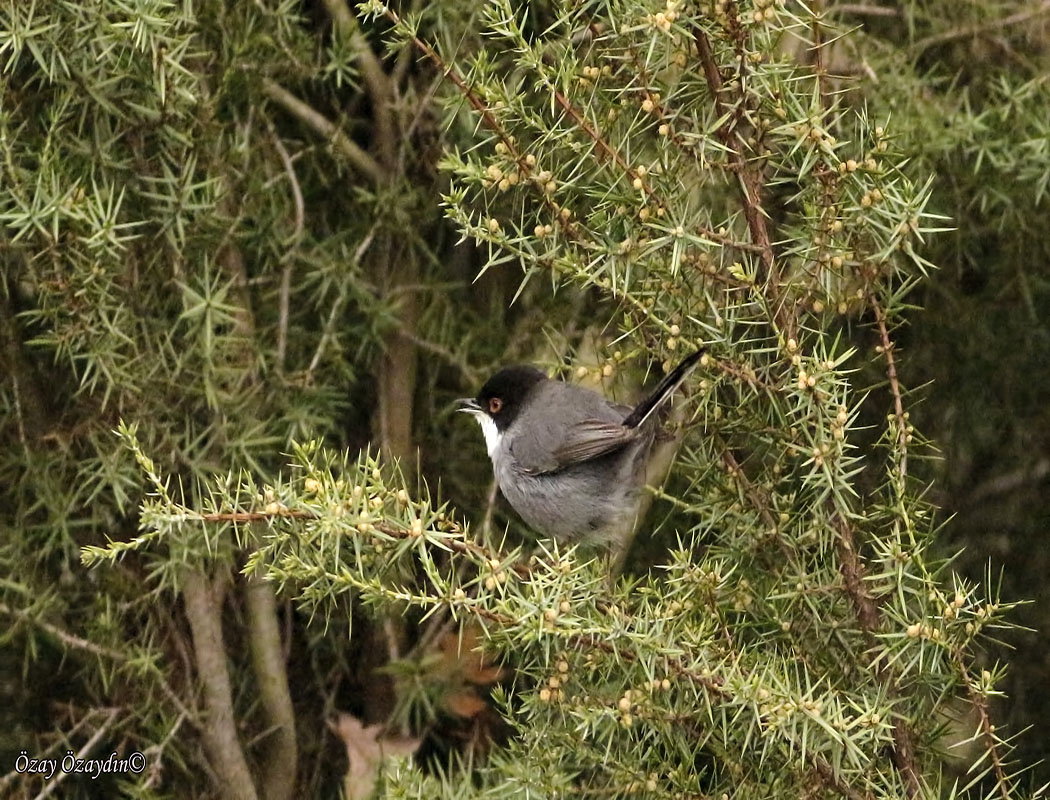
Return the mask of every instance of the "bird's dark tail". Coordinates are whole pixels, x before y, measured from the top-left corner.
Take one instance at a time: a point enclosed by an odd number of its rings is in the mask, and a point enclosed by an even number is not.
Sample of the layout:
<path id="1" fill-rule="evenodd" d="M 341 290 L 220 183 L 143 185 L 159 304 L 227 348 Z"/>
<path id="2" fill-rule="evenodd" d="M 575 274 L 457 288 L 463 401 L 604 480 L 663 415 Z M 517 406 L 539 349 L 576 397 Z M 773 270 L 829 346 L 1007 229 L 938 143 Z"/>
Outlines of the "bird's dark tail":
<path id="1" fill-rule="evenodd" d="M 705 352 L 705 348 L 701 348 L 683 360 L 680 364 L 667 374 L 653 392 L 634 409 L 626 418 L 622 424 L 627 428 L 635 428 L 641 425 L 672 396 L 696 366 Z"/>

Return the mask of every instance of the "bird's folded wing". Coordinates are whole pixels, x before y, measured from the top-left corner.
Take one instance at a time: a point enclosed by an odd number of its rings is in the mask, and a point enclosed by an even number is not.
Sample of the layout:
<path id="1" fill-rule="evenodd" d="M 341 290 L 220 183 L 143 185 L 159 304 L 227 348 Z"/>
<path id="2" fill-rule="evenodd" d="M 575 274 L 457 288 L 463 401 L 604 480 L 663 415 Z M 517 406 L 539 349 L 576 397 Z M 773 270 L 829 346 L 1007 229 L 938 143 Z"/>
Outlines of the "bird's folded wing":
<path id="1" fill-rule="evenodd" d="M 521 464 L 532 474 L 540 474 L 556 472 L 574 464 L 589 461 L 616 451 L 638 437 L 637 429 L 625 428 L 622 424 L 599 420 L 584 420 L 573 425 L 568 434 L 550 451 L 550 456 L 541 463 Z"/>

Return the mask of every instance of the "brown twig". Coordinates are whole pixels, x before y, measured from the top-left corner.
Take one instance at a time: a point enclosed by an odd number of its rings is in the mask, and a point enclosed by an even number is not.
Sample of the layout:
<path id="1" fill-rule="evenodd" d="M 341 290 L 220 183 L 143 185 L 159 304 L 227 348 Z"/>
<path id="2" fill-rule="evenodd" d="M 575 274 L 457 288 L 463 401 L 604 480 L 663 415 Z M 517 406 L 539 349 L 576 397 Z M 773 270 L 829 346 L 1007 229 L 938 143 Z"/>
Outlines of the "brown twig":
<path id="1" fill-rule="evenodd" d="M 966 687 L 970 700 L 971 706 L 978 714 L 983 742 L 992 764 L 996 779 L 997 787 L 1002 800 L 1010 800 L 1011 791 L 1002 758 L 999 752 L 997 739 L 988 712 L 987 703 L 985 698 L 974 685 L 960 651 L 953 650 L 953 658 Z"/>
<path id="2" fill-rule="evenodd" d="M 719 442 L 721 449 L 721 459 L 728 473 L 737 482 L 768 529 L 776 530 L 777 522 L 768 504 L 767 500 L 756 488 L 747 477 L 733 453 L 725 442 Z"/>
<path id="3" fill-rule="evenodd" d="M 802 572 L 797 562 L 796 554 L 781 534 L 776 515 L 770 505 L 768 497 L 750 480 L 726 442 L 716 435 L 716 443 L 720 450 L 720 458 L 727 472 L 747 498 L 753 508 L 759 516 L 767 531 L 769 531 L 786 564 L 791 564 L 796 571 Z"/>
<path id="4" fill-rule="evenodd" d="M 413 33 L 410 38 L 413 43 L 441 72 L 443 76 L 447 77 L 482 117 L 483 121 L 488 128 L 499 134 L 509 149 L 514 146 L 502 132 L 502 127 L 483 100 L 473 90 L 452 66 L 446 64 L 437 52 L 428 44 Z M 383 13 L 394 25 L 398 25 L 402 22 L 400 16 L 388 6 L 384 6 Z"/>
<path id="5" fill-rule="evenodd" d="M 655 93 L 650 91 L 648 87 L 651 82 L 650 76 L 643 62 L 633 48 L 629 48 L 631 62 L 640 79 L 646 99 L 653 104 L 653 116 L 662 124 L 666 125 L 668 129 L 666 137 L 671 142 L 686 156 L 692 158 L 697 158 L 696 150 L 686 142 L 676 129 L 666 107 L 660 100 Z"/>
<path id="6" fill-rule="evenodd" d="M 523 175 L 528 175 L 533 171 L 499 121 L 485 102 L 453 67 L 447 64 L 430 45 L 412 33 L 410 38 L 415 45 L 454 85 L 480 116 L 485 127 L 497 134 Z M 640 177 L 621 154 L 607 142 L 567 99 L 560 91 L 555 90 L 554 95 L 556 100 L 573 120 L 595 143 L 612 160 L 632 179 Z M 761 249 L 758 245 L 736 241 L 713 230 L 702 228 L 697 231 L 705 238 L 722 245 L 744 251 L 759 253 Z M 555 213 L 560 228 L 573 236 L 573 226 Z M 400 24 L 401 18 L 388 7 L 384 7 L 384 15 L 395 24 Z M 652 187 L 643 181 L 643 189 L 649 197 L 653 195 Z M 545 203 L 552 208 L 550 199 L 544 196 Z"/>
<path id="7" fill-rule="evenodd" d="M 890 389 L 894 403 L 894 415 L 896 419 L 899 456 L 899 472 L 902 479 L 907 475 L 907 423 L 903 406 L 902 394 L 897 372 L 894 354 L 894 346 L 889 337 L 886 316 L 878 301 L 873 295 L 869 294 L 868 301 L 872 308 L 876 318 L 882 350 L 887 362 L 887 375 Z"/>
<path id="8" fill-rule="evenodd" d="M 811 9 L 812 19 L 812 40 L 811 50 L 813 54 L 813 66 L 816 77 L 818 90 L 818 97 L 822 110 L 827 110 L 827 76 L 825 67 L 823 34 L 821 21 L 824 13 L 822 0 L 813 0 Z"/>
<path id="9" fill-rule="evenodd" d="M 830 764 L 823 758 L 818 756 L 814 758 L 814 765 L 818 773 L 825 784 L 850 800 L 872 800 L 872 794 L 865 792 L 861 792 L 846 784 L 837 778 Z"/>
<path id="10" fill-rule="evenodd" d="M 279 519 L 316 520 L 321 517 L 313 511 L 280 507 L 272 512 L 262 511 L 220 512 L 201 514 L 196 517 L 200 522 L 226 522 L 236 524 L 245 524 Z M 446 548 L 457 553 L 474 557 L 489 563 L 501 561 L 501 555 L 488 550 L 481 545 L 464 539 L 442 538 L 437 546 Z M 383 523 L 374 526 L 377 531 L 394 538 L 407 539 L 413 536 L 410 530 Z M 526 564 L 514 563 L 508 566 L 520 575 L 527 575 L 531 570 Z M 456 523 L 452 523 L 451 533 L 460 533 L 462 530 Z"/>
<path id="11" fill-rule="evenodd" d="M 731 168 L 737 175 L 740 187 L 744 214 L 754 244 L 760 257 L 763 269 L 763 279 L 769 292 L 774 316 L 786 335 L 792 335 L 791 319 L 784 315 L 785 309 L 780 293 L 780 280 L 766 217 L 761 202 L 764 184 L 761 168 L 749 164 L 744 154 L 745 143 L 733 124 L 734 116 L 726 114 L 725 87 L 708 38 L 701 29 L 697 28 L 694 39 L 701 65 L 714 103 L 716 116 L 726 120 L 716 132 L 727 150 Z"/>
<path id="12" fill-rule="evenodd" d="M 431 46 L 413 33 L 409 38 L 440 72 L 442 76 L 450 80 L 480 116 L 484 126 L 497 135 L 523 176 L 532 175 L 533 169 L 517 146 L 513 138 L 507 132 L 485 102 L 457 71 L 452 65 L 447 64 Z M 576 238 L 575 226 L 557 213 L 551 214 L 559 228 L 571 238 Z M 384 15 L 395 25 L 402 23 L 398 14 L 388 7 L 384 7 Z M 559 211 L 551 198 L 544 193 L 541 200 L 551 212 Z"/>
<path id="13" fill-rule="evenodd" d="M 864 583 L 864 568 L 856 551 L 852 530 L 841 517 L 836 517 L 838 524 L 838 536 L 836 540 L 837 555 L 844 584 L 868 647 L 874 647 L 877 642 L 875 635 L 881 624 L 881 617 L 879 609 L 875 601 L 868 593 Z"/>
<path id="14" fill-rule="evenodd" d="M 739 365 L 725 359 L 720 358 L 714 360 L 716 366 L 720 371 L 742 383 L 744 383 L 754 388 L 760 388 L 771 393 L 775 392 L 776 388 L 772 385 L 758 377 L 750 366 L 746 365 Z"/>
<path id="15" fill-rule="evenodd" d="M 858 553 L 852 527 L 841 515 L 835 514 L 836 534 L 836 551 L 846 593 L 852 605 L 868 649 L 877 646 L 877 634 L 881 627 L 881 614 L 877 602 L 870 594 L 865 583 L 865 569 Z M 894 743 L 891 754 L 894 766 L 903 779 L 909 797 L 917 797 L 922 795 L 922 785 L 914 747 L 914 736 L 909 725 L 902 718 L 894 721 L 892 737 Z M 895 693 L 893 676 L 890 667 L 882 662 L 876 662 L 873 667 L 877 678 L 887 691 L 887 695 L 891 700 Z"/>

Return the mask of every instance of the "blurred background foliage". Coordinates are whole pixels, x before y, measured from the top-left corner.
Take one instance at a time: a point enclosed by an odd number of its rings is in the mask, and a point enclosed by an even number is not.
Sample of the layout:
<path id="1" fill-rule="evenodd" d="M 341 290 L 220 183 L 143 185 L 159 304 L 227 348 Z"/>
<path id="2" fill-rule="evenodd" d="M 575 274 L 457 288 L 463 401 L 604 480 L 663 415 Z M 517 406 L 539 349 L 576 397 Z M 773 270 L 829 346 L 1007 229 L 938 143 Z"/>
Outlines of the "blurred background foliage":
<path id="1" fill-rule="evenodd" d="M 923 465 L 936 480 L 932 500 L 942 508 L 947 521 L 938 543 L 945 553 L 960 552 L 956 567 L 976 580 L 989 563 L 1001 572 L 1005 596 L 1031 601 L 1014 612 L 1014 619 L 1031 630 L 1010 632 L 999 656 L 1012 665 L 1002 710 L 1011 726 L 1036 726 L 1025 746 L 1032 759 L 1048 757 L 1050 698 L 1044 690 L 1050 667 L 1046 630 L 1050 620 L 1050 588 L 1044 578 L 1050 566 L 1045 538 L 1050 525 L 1050 389 L 1045 376 L 1050 341 L 1050 242 L 1046 222 L 1050 167 L 1050 8 L 1047 3 L 967 3 L 950 5 L 926 2 L 882 5 L 842 17 L 864 26 L 863 35 L 849 39 L 852 47 L 843 67 L 857 74 L 866 96 L 894 110 L 894 128 L 908 143 L 901 146 L 937 179 L 930 208 L 950 218 L 953 231 L 930 238 L 924 254 L 940 268 L 910 299 L 923 309 L 899 335 L 904 380 L 922 399 L 912 414 L 943 457 Z"/>
<path id="2" fill-rule="evenodd" d="M 141 692 L 187 691 L 189 634 L 175 610 L 173 565 L 158 558 L 87 574 L 79 564 L 80 547 L 135 536 L 142 477 L 112 433 L 121 417 L 151 420 L 140 434 L 145 448 L 188 488 L 218 470 L 245 467 L 265 476 L 281 468 L 290 442 L 316 436 L 354 450 L 371 441 L 418 464 L 433 488 L 480 519 L 502 524 L 478 431 L 452 421 L 450 399 L 471 393 L 494 364 L 527 359 L 555 368 L 590 359 L 614 312 L 588 291 L 560 291 L 533 280 L 520 293 L 517 267 L 476 274 L 486 255 L 463 243 L 440 207 L 449 178 L 437 168 L 444 148 L 471 149 L 477 134 L 458 94 L 412 46 L 386 47 L 383 21 L 361 26 L 343 0 L 49 1 L 0 2 L 0 264 L 0 631 L 0 764 L 11 765 L 19 749 L 79 722 L 103 727 L 110 699 L 142 710 L 143 749 L 187 723 Z M 1050 226 L 1046 225 L 1050 161 L 1050 3 L 1031 1 L 812 2 L 849 35 L 835 43 L 828 69 L 858 108 L 890 109 L 895 151 L 911 155 L 919 173 L 936 175 L 929 210 L 947 216 L 952 231 L 928 237 L 922 256 L 940 268 L 908 298 L 919 307 L 896 339 L 904 384 L 918 388 L 913 417 L 943 455 L 913 468 L 936 481 L 933 499 L 946 513 L 940 545 L 973 580 L 1002 568 L 1004 598 L 1032 600 L 1012 617 L 1033 630 L 1012 632 L 997 657 L 1011 664 L 999 716 L 1014 730 L 1035 726 L 1019 745 L 1026 763 L 1048 755 L 1050 588 L 1047 584 L 1050 470 L 1047 352 L 1050 311 Z M 395 704 L 394 676 L 373 673 L 407 641 L 395 623 L 354 618 L 354 639 L 305 625 L 284 605 L 294 689 L 307 792 L 331 791 L 339 776 L 324 720 L 338 707 L 371 721 L 386 719 Z M 473 3 L 445 0 L 422 7 L 420 35 L 465 58 L 473 51 L 479 8 Z M 173 761 L 179 780 L 204 792 L 206 780 L 194 763 Z M 463 739 L 477 734 L 479 714 L 451 715 Z M 245 610 L 235 602 L 224 620 L 233 638 Z M 537 25 L 550 11 L 539 2 L 522 5 Z M 642 377 L 629 375 L 620 390 L 627 396 Z"/>

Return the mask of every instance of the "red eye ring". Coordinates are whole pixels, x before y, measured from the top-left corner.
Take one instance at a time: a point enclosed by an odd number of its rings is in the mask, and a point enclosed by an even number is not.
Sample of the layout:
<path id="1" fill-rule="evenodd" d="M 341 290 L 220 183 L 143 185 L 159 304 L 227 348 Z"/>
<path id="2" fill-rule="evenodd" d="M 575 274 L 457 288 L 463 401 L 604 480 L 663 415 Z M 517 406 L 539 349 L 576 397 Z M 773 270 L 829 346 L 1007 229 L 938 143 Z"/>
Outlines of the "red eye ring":
<path id="1" fill-rule="evenodd" d="M 491 397 L 488 403 L 488 407 L 490 414 L 495 415 L 499 413 L 503 406 L 503 401 L 497 397 Z"/>

